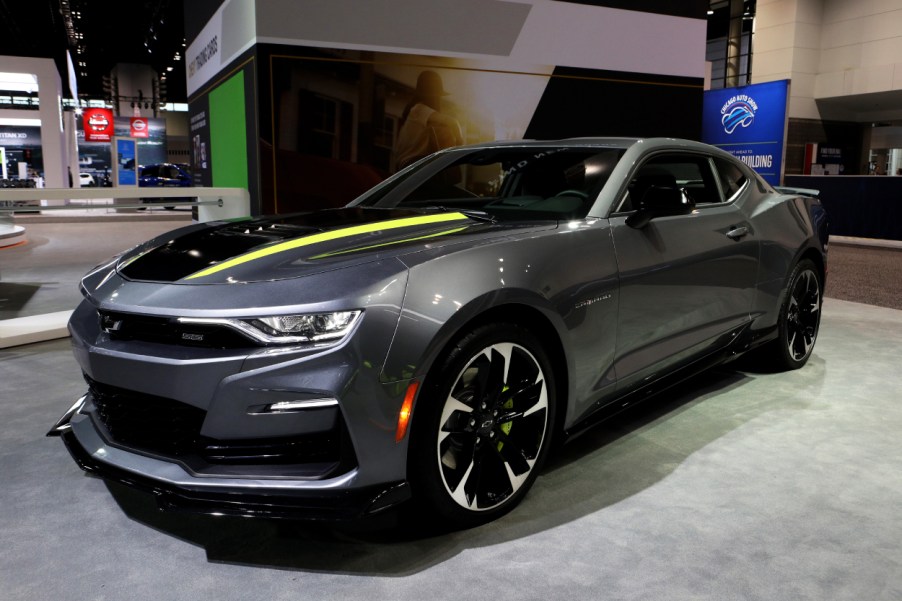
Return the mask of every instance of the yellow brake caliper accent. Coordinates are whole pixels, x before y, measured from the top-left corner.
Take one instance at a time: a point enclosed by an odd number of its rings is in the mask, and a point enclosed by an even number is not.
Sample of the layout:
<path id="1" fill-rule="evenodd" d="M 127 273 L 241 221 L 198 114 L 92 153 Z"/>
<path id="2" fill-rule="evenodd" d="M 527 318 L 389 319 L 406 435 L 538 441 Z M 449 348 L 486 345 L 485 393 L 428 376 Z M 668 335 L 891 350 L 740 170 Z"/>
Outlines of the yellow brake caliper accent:
<path id="1" fill-rule="evenodd" d="M 508 421 L 500 424 L 500 428 L 504 433 L 505 435 L 509 435 L 512 426 L 512 422 Z M 510 399 L 504 403 L 503 408 L 506 409 L 513 409 L 513 401 L 514 400 Z M 497 444 L 497 450 L 500 452 L 505 444 L 501 440 Z M 502 393 L 506 392 L 510 389 L 506 384 L 502 390 Z"/>

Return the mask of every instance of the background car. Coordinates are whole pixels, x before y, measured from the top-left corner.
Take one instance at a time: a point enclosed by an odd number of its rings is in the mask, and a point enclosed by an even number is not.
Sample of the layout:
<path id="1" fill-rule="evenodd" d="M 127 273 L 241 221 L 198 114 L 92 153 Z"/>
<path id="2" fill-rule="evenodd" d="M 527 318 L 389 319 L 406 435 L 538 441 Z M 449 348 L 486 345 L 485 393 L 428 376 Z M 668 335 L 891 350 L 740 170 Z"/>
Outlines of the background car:
<path id="1" fill-rule="evenodd" d="M 190 187 L 192 184 L 192 176 L 185 167 L 177 164 L 167 163 L 162 163 L 143 166 L 139 168 L 139 187 Z"/>
<path id="2" fill-rule="evenodd" d="M 138 187 L 192 187 L 192 177 L 186 166 L 172 163 L 159 163 L 139 167 Z M 190 197 L 164 198 L 142 198 L 143 203 L 163 203 L 175 200 L 190 200 Z M 175 206 L 166 206 L 167 209 L 173 209 Z"/>
<path id="3" fill-rule="evenodd" d="M 82 469 L 153 492 L 161 506 L 216 513 L 340 518 L 376 513 L 413 497 L 442 523 L 467 527 L 496 518 L 513 508 L 530 489 L 552 444 L 700 370 L 757 349 L 778 368 L 796 369 L 808 362 L 817 336 L 826 263 L 827 217 L 811 191 L 776 190 L 727 152 L 698 143 L 667 139 L 601 139 L 499 143 L 441 151 L 395 175 L 344 208 L 242 221 L 192 225 L 143 244 L 91 271 L 80 284 L 85 298 L 69 321 L 74 351 L 89 389 L 54 427 Z"/>
<path id="4" fill-rule="evenodd" d="M 93 175 L 89 173 L 82 172 L 79 174 L 80 182 L 80 187 L 92 187 L 96 186 L 95 179 Z"/>

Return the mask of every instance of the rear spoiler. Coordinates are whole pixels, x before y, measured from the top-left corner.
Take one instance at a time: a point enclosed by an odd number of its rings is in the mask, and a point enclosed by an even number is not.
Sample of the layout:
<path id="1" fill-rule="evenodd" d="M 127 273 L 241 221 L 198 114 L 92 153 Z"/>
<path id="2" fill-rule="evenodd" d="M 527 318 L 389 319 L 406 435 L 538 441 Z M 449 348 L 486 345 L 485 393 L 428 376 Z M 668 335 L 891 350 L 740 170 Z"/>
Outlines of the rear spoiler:
<path id="1" fill-rule="evenodd" d="M 814 189 L 800 188 L 778 186 L 774 186 L 774 189 L 779 193 L 789 195 L 798 195 L 811 197 L 813 198 L 817 198 L 819 194 L 819 190 Z"/>

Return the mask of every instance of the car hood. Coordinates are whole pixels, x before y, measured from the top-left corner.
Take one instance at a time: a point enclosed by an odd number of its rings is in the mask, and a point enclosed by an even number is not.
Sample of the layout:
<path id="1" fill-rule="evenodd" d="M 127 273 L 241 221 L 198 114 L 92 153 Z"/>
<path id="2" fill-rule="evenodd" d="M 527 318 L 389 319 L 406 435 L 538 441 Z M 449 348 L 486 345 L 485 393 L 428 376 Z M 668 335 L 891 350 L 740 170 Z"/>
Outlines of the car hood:
<path id="1" fill-rule="evenodd" d="M 513 230 L 556 227 L 556 223 L 542 222 L 496 223 L 474 218 L 458 212 L 363 208 L 344 208 L 293 215 L 212 224 L 157 238 L 125 255 L 118 262 L 117 271 L 128 280 L 191 284 L 213 284 L 279 280 L 304 276 L 427 249 L 500 236 Z"/>

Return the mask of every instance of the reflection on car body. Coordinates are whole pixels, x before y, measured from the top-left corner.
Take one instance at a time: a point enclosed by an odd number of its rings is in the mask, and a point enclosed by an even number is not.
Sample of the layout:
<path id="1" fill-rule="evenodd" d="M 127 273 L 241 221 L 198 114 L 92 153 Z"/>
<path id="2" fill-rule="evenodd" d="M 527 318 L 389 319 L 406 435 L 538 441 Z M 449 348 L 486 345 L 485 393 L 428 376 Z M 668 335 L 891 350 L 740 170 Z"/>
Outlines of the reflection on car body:
<path id="1" fill-rule="evenodd" d="M 815 195 L 775 190 L 730 154 L 699 143 L 667 139 L 584 139 L 553 142 L 505 142 L 446 150 L 425 158 L 340 209 L 190 226 L 147 242 L 98 267 L 82 280 L 84 299 L 70 321 L 74 349 L 89 390 L 54 427 L 82 468 L 154 492 L 162 506 L 217 513 L 338 518 L 378 512 L 413 497 L 449 524 L 466 526 L 490 520 L 510 510 L 528 491 L 552 443 L 596 421 L 598 416 L 700 370 L 756 349 L 782 369 L 800 368 L 810 357 L 817 334 L 826 260 L 826 217 Z"/>

